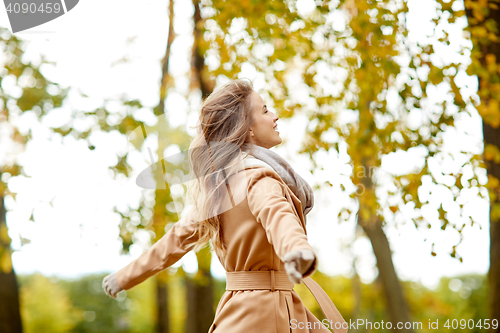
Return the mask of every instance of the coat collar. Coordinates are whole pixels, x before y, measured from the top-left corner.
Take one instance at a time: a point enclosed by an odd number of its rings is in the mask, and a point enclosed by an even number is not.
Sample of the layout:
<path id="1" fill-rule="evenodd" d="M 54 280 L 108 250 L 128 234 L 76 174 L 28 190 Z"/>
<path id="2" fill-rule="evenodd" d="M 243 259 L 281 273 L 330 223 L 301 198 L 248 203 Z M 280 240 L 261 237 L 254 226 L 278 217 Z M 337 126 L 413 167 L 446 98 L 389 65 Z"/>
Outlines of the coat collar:
<path id="1" fill-rule="evenodd" d="M 262 167 L 270 169 L 274 171 L 275 171 L 269 164 L 261 160 L 256 158 L 252 155 L 245 152 L 242 152 L 243 156 L 243 165 L 244 165 L 243 169 Z"/>

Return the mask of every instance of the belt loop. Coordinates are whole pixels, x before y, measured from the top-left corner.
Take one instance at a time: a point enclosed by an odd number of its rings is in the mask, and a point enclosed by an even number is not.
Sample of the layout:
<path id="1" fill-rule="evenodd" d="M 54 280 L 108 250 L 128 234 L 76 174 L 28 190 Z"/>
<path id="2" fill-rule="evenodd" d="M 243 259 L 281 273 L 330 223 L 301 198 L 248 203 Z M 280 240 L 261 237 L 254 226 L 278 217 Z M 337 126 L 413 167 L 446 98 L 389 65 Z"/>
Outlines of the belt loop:
<path id="1" fill-rule="evenodd" d="M 274 292 L 275 290 L 275 276 L 274 272 L 276 271 L 272 270 L 271 271 L 271 291 Z"/>

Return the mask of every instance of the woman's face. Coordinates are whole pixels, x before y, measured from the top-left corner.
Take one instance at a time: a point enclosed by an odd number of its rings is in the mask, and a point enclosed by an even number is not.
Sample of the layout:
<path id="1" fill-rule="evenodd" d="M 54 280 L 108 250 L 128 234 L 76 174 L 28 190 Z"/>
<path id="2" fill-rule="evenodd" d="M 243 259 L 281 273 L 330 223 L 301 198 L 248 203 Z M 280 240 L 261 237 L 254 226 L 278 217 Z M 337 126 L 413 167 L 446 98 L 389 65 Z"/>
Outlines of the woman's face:
<path id="1" fill-rule="evenodd" d="M 268 110 L 262 98 L 256 93 L 253 90 L 249 96 L 250 100 L 251 109 L 253 120 L 253 124 L 250 128 L 250 137 L 253 143 L 254 144 L 268 149 L 282 143 L 282 141 L 277 130 L 277 120 L 280 118 L 275 114 Z"/>

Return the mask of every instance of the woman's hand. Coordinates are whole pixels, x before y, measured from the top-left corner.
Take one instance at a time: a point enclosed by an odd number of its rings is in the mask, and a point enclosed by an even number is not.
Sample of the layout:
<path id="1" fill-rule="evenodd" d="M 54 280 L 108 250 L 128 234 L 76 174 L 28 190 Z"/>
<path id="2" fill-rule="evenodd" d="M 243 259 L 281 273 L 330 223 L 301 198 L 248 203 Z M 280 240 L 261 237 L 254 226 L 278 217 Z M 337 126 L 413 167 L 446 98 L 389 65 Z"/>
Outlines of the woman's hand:
<path id="1" fill-rule="evenodd" d="M 303 274 L 307 272 L 316 259 L 315 253 L 310 250 L 304 249 L 293 251 L 285 254 L 284 259 L 285 269 L 291 281 L 296 284 L 300 284 L 302 277 L 303 279 Z"/>
<path id="2" fill-rule="evenodd" d="M 123 290 L 119 285 L 116 278 L 116 273 L 112 273 L 114 274 L 107 275 L 103 280 L 102 286 L 104 290 L 107 295 L 113 298 L 117 298 L 117 293 Z"/>

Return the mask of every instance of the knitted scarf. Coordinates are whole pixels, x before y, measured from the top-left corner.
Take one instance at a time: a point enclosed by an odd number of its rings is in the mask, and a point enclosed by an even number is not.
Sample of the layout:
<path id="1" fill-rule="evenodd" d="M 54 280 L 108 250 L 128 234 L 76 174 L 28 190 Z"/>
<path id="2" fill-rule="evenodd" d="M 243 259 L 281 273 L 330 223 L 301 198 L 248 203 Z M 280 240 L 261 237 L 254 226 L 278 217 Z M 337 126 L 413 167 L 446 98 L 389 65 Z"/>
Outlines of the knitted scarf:
<path id="1" fill-rule="evenodd" d="M 252 156 L 266 163 L 274 169 L 281 178 L 289 187 L 301 202 L 304 216 L 310 212 L 314 204 L 314 196 L 313 191 L 309 184 L 298 174 L 294 170 L 290 164 L 283 158 L 273 151 L 255 144 L 251 156 Z M 250 146 L 247 142 L 241 147 L 244 152 L 249 153 Z"/>

